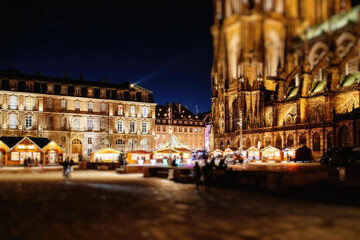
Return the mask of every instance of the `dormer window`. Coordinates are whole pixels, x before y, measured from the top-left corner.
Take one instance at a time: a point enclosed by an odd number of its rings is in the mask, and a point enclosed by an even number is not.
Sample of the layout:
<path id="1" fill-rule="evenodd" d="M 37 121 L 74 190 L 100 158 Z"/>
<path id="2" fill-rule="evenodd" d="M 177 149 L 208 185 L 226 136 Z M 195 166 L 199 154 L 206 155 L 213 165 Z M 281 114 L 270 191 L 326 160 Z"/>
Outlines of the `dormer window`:
<path id="1" fill-rule="evenodd" d="M 47 93 L 49 94 L 53 94 L 54 92 L 54 88 L 53 84 L 48 84 L 47 87 Z"/>
<path id="2" fill-rule="evenodd" d="M 61 86 L 61 93 L 62 95 L 66 95 L 67 93 L 67 86 Z"/>
<path id="3" fill-rule="evenodd" d="M 106 98 L 106 89 L 101 89 L 100 94 L 100 98 Z"/>
<path id="4" fill-rule="evenodd" d="M 18 81 L 14 79 L 13 79 L 9 81 L 10 83 L 10 90 L 17 90 L 18 88 Z"/>
<path id="5" fill-rule="evenodd" d="M 33 92 L 33 84 L 35 83 L 28 81 L 26 82 L 25 83 L 26 91 L 29 92 Z"/>
<path id="6" fill-rule="evenodd" d="M 136 97 L 135 92 L 131 92 L 130 95 L 131 100 L 135 100 L 136 99 L 135 95 Z"/>
<path id="7" fill-rule="evenodd" d="M 79 87 L 75 87 L 75 96 L 81 96 L 81 88 Z"/>
<path id="8" fill-rule="evenodd" d="M 122 91 L 118 91 L 117 94 L 117 98 L 121 100 L 122 98 L 123 100 L 123 92 Z"/>
<path id="9" fill-rule="evenodd" d="M 94 93 L 93 89 L 88 89 L 88 95 L 87 93 L 88 97 L 93 97 L 93 93 Z"/>
<path id="10" fill-rule="evenodd" d="M 143 94 L 142 96 L 142 100 L 145 101 L 149 100 L 148 99 L 148 98 L 147 94 Z"/>

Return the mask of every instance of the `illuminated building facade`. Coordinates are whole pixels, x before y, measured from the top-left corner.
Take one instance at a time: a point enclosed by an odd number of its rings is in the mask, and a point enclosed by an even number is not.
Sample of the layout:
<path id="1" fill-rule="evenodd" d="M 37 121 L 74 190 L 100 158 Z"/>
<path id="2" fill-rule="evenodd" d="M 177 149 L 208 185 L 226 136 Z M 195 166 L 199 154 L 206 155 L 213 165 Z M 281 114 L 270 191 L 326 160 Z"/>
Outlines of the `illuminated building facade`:
<path id="1" fill-rule="evenodd" d="M 102 82 L 85 81 L 81 75 L 79 80 L 69 79 L 65 73 L 63 78 L 58 78 L 24 74 L 14 70 L 0 71 L 0 125 L 1 136 L 15 136 L 20 137 L 27 136 L 48 138 L 60 145 L 67 155 L 73 154 L 72 157 L 77 157 L 89 160 L 92 152 L 104 148 L 110 147 L 123 152 L 141 149 L 149 151 L 155 147 L 155 103 L 153 103 L 153 93 L 139 86 L 128 83 L 118 84 L 107 83 L 107 78 Z"/>
<path id="2" fill-rule="evenodd" d="M 203 116 L 200 114 L 196 115 L 189 110 L 186 106 L 183 106 L 179 103 L 168 103 L 165 105 L 156 105 L 156 147 L 157 149 L 161 148 L 161 145 L 165 144 L 170 137 L 173 132 L 182 143 L 187 144 L 188 148 L 194 151 L 205 148 L 205 126 Z"/>
<path id="3" fill-rule="evenodd" d="M 211 149 L 219 148 L 224 150 L 227 146 L 246 149 L 252 146 L 274 146 L 280 149 L 293 145 L 305 144 L 312 149 L 315 160 L 328 148 L 336 146 L 349 146 L 360 145 L 360 123 L 357 119 L 357 108 L 359 108 L 359 62 L 360 40 L 359 6 L 351 8 L 351 0 L 214 0 L 214 24 L 211 28 L 213 39 L 214 57 L 211 75 L 212 93 L 212 126 Z"/>

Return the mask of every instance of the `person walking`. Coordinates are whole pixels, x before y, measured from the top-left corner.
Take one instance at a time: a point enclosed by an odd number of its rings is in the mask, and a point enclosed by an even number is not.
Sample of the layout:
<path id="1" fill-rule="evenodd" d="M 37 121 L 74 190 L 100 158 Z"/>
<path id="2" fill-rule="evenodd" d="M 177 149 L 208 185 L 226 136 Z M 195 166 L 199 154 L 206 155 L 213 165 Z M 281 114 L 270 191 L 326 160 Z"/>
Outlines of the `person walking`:
<path id="1" fill-rule="evenodd" d="M 70 165 L 68 158 L 63 162 L 63 176 L 66 177 L 68 176 L 69 172 L 67 171 L 69 171 L 68 167 L 69 169 L 69 163 Z"/>
<path id="2" fill-rule="evenodd" d="M 43 172 L 43 161 L 44 160 L 40 159 L 39 164 L 39 172 Z"/>
<path id="3" fill-rule="evenodd" d="M 73 168 L 74 162 L 72 158 L 69 163 L 71 173 L 73 170 Z"/>
<path id="4" fill-rule="evenodd" d="M 201 170 L 199 165 L 198 162 L 196 162 L 194 167 L 193 170 L 193 174 L 196 187 L 195 193 L 196 192 L 200 191 L 199 190 L 199 186 L 201 174 Z"/>

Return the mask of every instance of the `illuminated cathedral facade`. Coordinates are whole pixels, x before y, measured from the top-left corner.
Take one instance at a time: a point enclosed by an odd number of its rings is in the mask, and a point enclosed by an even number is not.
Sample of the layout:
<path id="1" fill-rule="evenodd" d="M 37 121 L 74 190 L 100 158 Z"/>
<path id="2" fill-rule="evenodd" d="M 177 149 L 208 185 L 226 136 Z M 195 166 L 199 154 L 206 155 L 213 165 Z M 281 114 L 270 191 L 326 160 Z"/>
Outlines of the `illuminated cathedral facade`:
<path id="1" fill-rule="evenodd" d="M 351 0 L 214 0 L 214 25 L 210 28 L 213 37 L 214 57 L 211 75 L 212 101 L 212 120 L 211 149 L 224 149 L 228 147 L 247 149 L 251 146 L 262 147 L 270 145 L 282 149 L 289 146 L 305 144 L 313 150 L 313 159 L 318 159 L 328 148 L 340 146 L 360 146 L 360 121 L 359 100 L 360 74 L 359 70 L 360 32 L 359 6 L 351 6 Z"/>

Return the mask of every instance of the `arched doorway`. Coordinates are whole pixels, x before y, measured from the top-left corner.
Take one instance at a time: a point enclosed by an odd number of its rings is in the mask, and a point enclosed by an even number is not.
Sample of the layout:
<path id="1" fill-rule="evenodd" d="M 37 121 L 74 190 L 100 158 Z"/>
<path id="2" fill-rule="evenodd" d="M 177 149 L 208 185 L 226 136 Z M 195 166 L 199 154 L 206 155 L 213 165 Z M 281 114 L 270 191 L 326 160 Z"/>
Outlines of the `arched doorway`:
<path id="1" fill-rule="evenodd" d="M 282 149 L 282 140 L 280 135 L 277 135 L 276 138 L 275 147 L 279 149 Z"/>
<path id="2" fill-rule="evenodd" d="M 292 134 L 289 134 L 287 138 L 286 148 L 287 147 L 289 147 L 294 145 L 294 138 Z"/>
<path id="3" fill-rule="evenodd" d="M 320 151 L 320 134 L 316 132 L 315 132 L 313 136 L 313 151 Z"/>
<path id="4" fill-rule="evenodd" d="M 339 146 L 342 147 L 349 147 L 351 145 L 350 140 L 350 132 L 347 126 L 342 126 L 339 130 Z"/>
<path id="5" fill-rule="evenodd" d="M 77 153 L 78 155 L 82 155 L 82 142 L 78 139 L 74 139 L 72 142 L 72 153 L 75 154 Z"/>
<path id="6" fill-rule="evenodd" d="M 307 140 L 306 133 L 302 133 L 299 138 L 299 144 L 302 145 L 307 145 Z"/>

